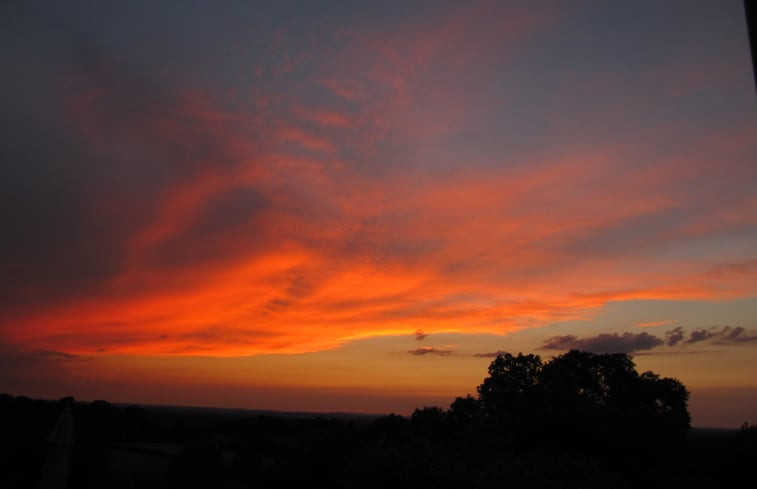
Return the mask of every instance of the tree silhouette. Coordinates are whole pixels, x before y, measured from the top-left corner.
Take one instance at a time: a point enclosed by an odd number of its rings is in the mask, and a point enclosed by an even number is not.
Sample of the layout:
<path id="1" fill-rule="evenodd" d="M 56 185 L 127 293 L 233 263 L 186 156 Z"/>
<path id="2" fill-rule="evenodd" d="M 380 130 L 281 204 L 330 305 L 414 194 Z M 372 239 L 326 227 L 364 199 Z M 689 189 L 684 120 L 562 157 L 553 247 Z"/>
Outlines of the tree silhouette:
<path id="1" fill-rule="evenodd" d="M 465 397 L 458 397 L 451 404 L 446 417 L 453 423 L 467 423 L 473 421 L 481 416 L 481 402 L 469 394 Z"/>
<path id="2" fill-rule="evenodd" d="M 478 418 L 486 420 L 488 426 L 494 426 L 502 433 L 513 436 L 520 442 L 538 443 L 546 438 L 580 448 L 593 446 L 631 444 L 652 438 L 659 441 L 680 439 L 690 429 L 690 418 L 687 406 L 689 394 L 681 382 L 675 379 L 663 378 L 652 372 L 638 373 L 631 357 L 626 354 L 599 354 L 583 351 L 572 350 L 545 363 L 536 355 L 501 353 L 490 363 L 488 376 L 478 388 L 479 398 L 458 398 L 450 407 L 449 418 L 458 420 Z"/>
<path id="3" fill-rule="evenodd" d="M 506 352 L 497 356 L 488 367 L 489 375 L 478 388 L 480 402 L 485 413 L 491 416 L 502 416 L 514 410 L 520 404 L 528 399 L 538 385 L 540 375 L 543 365 L 539 356 L 530 354 L 526 355 L 519 353 L 516 357 Z"/>
<path id="4" fill-rule="evenodd" d="M 652 372 L 645 372 L 640 377 L 642 392 L 641 399 L 646 416 L 644 420 L 653 431 L 668 436 L 679 437 L 687 432 L 690 428 L 691 419 L 688 410 L 688 404 L 689 394 L 685 387 L 680 381 L 670 378 L 661 378 Z"/>
<path id="5" fill-rule="evenodd" d="M 430 407 L 425 406 L 415 410 L 411 417 L 410 421 L 414 431 L 418 435 L 423 436 L 429 439 L 438 439 L 445 430 L 445 425 L 447 416 L 445 411 L 439 407 L 435 406 Z"/>

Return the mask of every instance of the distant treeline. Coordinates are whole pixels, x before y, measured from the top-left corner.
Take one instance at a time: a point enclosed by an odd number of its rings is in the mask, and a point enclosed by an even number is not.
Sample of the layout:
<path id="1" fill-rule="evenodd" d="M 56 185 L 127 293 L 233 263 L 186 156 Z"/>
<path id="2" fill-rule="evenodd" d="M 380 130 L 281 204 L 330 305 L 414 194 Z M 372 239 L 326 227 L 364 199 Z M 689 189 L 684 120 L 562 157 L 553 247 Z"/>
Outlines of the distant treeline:
<path id="1" fill-rule="evenodd" d="M 544 363 L 538 356 L 501 354 L 493 360 L 476 396 L 459 397 L 446 409 L 425 406 L 406 417 L 393 414 L 377 418 L 253 416 L 187 408 L 118 407 L 101 400 L 86 404 L 67 397 L 56 403 L 0 393 L 0 488 L 37 488 L 49 449 L 48 439 L 63 411 L 69 410 L 75 422 L 69 488 L 237 488 L 322 487 L 349 488 L 421 487 L 436 488 L 652 488 L 729 486 L 750 478 L 752 464 L 757 457 L 757 427 L 745 423 L 738 431 L 691 431 L 687 407 L 688 393 L 681 382 L 648 372 L 639 374 L 628 355 L 604 355 L 573 351 Z"/>

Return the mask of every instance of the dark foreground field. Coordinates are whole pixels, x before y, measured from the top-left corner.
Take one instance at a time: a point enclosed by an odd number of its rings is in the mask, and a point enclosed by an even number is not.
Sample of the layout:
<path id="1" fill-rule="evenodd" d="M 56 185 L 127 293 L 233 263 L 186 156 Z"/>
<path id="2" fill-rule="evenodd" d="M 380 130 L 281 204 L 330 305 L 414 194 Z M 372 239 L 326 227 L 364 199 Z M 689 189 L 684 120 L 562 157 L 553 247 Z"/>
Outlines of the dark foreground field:
<path id="1" fill-rule="evenodd" d="M 493 428 L 452 421 L 435 409 L 419 410 L 411 417 L 344 415 L 316 415 L 170 407 L 120 406 L 101 401 L 89 403 L 52 402 L 0 394 L 0 488 L 37 488 L 49 450 L 55 450 L 48 440 L 66 406 L 70 405 L 74 435 L 68 488 L 196 487 L 248 488 L 312 486 L 333 487 L 522 487 L 526 488 L 699 487 L 722 487 L 748 479 L 757 453 L 757 438 L 754 428 L 727 430 L 692 429 L 683 440 L 638 442 L 619 440 L 595 447 L 585 440 L 555 440 L 540 442 L 500 433 Z"/>

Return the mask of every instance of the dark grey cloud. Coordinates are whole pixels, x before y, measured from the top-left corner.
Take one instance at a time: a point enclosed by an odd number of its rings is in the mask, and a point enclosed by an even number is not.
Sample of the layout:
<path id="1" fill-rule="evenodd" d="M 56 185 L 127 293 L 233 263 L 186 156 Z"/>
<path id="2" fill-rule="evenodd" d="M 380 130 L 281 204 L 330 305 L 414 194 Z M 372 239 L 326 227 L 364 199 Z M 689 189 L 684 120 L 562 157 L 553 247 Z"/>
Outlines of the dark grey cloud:
<path id="1" fill-rule="evenodd" d="M 105 199 L 101 193 L 104 187 L 88 169 L 79 166 L 82 161 L 92 160 L 93 156 L 82 146 L 76 144 L 76 138 L 69 129 L 62 128 L 55 122 L 40 120 L 28 114 L 3 110 L 3 121 L 0 125 L 6 139 L 0 147 L 0 159 L 3 163 L 0 173 L 0 218 L 3 238 L 0 242 L 0 302 L 15 304 L 39 298 L 63 297 L 92 285 L 117 273 L 127 233 L 134 220 L 126 208 L 116 211 L 117 203 L 110 207 L 103 206 Z M 51 116 L 56 112 L 55 107 L 50 107 Z"/>
<path id="2" fill-rule="evenodd" d="M 659 351 L 657 352 L 653 351 L 635 352 L 634 354 L 638 356 L 650 356 L 663 355 L 667 356 L 670 355 L 674 356 L 683 355 L 695 355 L 713 353 L 718 353 L 718 350 L 703 350 L 685 351 L 687 350 L 679 351 L 673 351 L 668 350 L 664 351 Z"/>
<path id="3" fill-rule="evenodd" d="M 434 347 L 420 347 L 413 350 L 409 350 L 408 353 L 418 356 L 431 355 L 448 356 L 454 352 L 451 350 L 446 350 L 438 349 Z"/>
<path id="4" fill-rule="evenodd" d="M 674 346 L 678 344 L 685 339 L 685 334 L 682 327 L 679 326 L 665 333 L 665 344 L 668 346 Z"/>
<path id="5" fill-rule="evenodd" d="M 133 114 L 164 99 L 156 95 L 148 96 L 140 81 L 130 81 L 129 69 L 112 65 L 94 37 L 73 29 L 57 28 L 51 22 L 29 23 L 27 32 L 16 32 L 8 44 L 22 46 L 27 55 L 24 62 L 8 63 L 14 67 L 14 86 L 0 88 L 0 106 L 3 112 L 2 125 L 5 142 L 0 148 L 3 172 L 0 182 L 0 216 L 4 226 L 0 267 L 0 287 L 5 289 L 1 296 L 15 301 L 22 299 L 13 290 L 35 288 L 36 294 L 61 295 L 88 288 L 96 290 L 92 285 L 117 273 L 125 250 L 126 237 L 150 216 L 150 209 L 171 177 L 181 173 L 181 162 L 162 153 L 158 135 L 134 129 L 145 126 L 144 121 L 129 121 L 130 116 L 118 113 L 121 107 L 108 107 L 117 99 Z M 31 41 L 30 37 L 41 37 L 57 47 L 53 52 Z M 4 59 L 7 50 L 0 49 Z"/>
<path id="6" fill-rule="evenodd" d="M 504 351 L 500 350 L 495 352 L 481 353 L 477 353 L 473 354 L 473 357 L 482 358 L 494 358 L 501 354 L 505 353 Z"/>
<path id="7" fill-rule="evenodd" d="M 724 327 L 713 327 L 706 329 L 695 330 L 690 333 L 689 338 L 685 340 L 685 344 L 690 344 L 708 341 L 714 344 L 724 345 L 725 344 L 740 344 L 757 342 L 757 332 L 740 327 L 722 326 Z"/>
<path id="8" fill-rule="evenodd" d="M 196 78 L 187 75 L 197 64 L 154 54 L 164 48 L 151 37 L 166 26 L 156 19 L 176 16 L 168 9 L 125 9 L 119 14 L 144 16 L 138 24 L 148 30 L 143 41 L 135 38 L 127 22 L 110 22 L 105 30 L 101 19 L 119 15 L 102 8 L 73 4 L 63 8 L 50 1 L 32 8 L 18 2 L 4 5 L 8 15 L 0 16 L 0 63 L 15 68 L 0 80 L 0 129 L 4 135 L 0 151 L 0 235 L 0 304 L 5 308 L 58 301 L 104 293 L 103 283 L 123 273 L 129 259 L 131 238 L 151 223 L 159 206 L 173 186 L 240 163 L 239 149 L 228 141 L 235 136 L 236 121 L 219 119 L 213 103 L 204 99 Z M 253 247 L 263 233 L 253 218 L 268 204 L 261 193 L 247 187 L 217 200 L 180 236 L 146 256 L 150 266 L 173 266 L 197 259 L 229 255 L 233 239 L 225 239 L 236 230 L 244 244 Z M 257 131 L 247 125 L 242 139 L 252 145 L 256 144 Z M 181 35 L 179 43 L 192 41 L 197 37 Z M 175 64 L 173 72 L 165 66 Z"/>
<path id="9" fill-rule="evenodd" d="M 615 333 L 604 333 L 592 337 L 580 338 L 573 335 L 553 336 L 544 341 L 540 349 L 547 350 L 568 350 L 572 349 L 585 350 L 601 353 L 634 353 L 647 351 L 663 345 L 670 347 L 677 347 L 704 342 L 715 345 L 728 345 L 753 343 L 757 344 L 757 332 L 740 327 L 725 326 L 702 329 L 697 329 L 687 333 L 682 326 L 668 331 L 661 337 L 646 332 L 636 333 L 626 332 L 621 334 Z M 478 354 L 475 356 L 494 356 L 497 354 Z M 687 353 L 701 353 L 710 352 L 707 350 Z"/>
<path id="10" fill-rule="evenodd" d="M 60 351 L 46 350 L 27 350 L 14 345 L 0 342 L 0 392 L 23 394 L 59 389 L 61 394 L 70 388 L 74 379 L 68 371 L 67 364 L 72 362 L 87 361 L 90 357 L 72 354 Z"/>
<path id="11" fill-rule="evenodd" d="M 620 335 L 616 333 L 609 334 L 605 333 L 593 337 L 583 338 L 579 338 L 573 335 L 557 336 L 552 337 L 545 340 L 541 348 L 545 350 L 569 350 L 574 349 L 590 351 L 600 353 L 631 353 L 642 350 L 648 350 L 663 344 L 663 340 L 655 336 L 645 332 L 639 333 L 629 333 L 627 332 Z"/>
<path id="12" fill-rule="evenodd" d="M 716 336 L 716 333 L 705 329 L 696 330 L 691 332 L 688 339 L 685 340 L 685 343 L 688 344 L 696 343 L 709 340 Z"/>
<path id="13" fill-rule="evenodd" d="M 728 325 L 721 331 L 721 335 L 719 338 L 719 342 L 730 343 L 748 343 L 757 342 L 757 332 L 753 331 L 748 331 L 741 327 L 730 328 Z"/>

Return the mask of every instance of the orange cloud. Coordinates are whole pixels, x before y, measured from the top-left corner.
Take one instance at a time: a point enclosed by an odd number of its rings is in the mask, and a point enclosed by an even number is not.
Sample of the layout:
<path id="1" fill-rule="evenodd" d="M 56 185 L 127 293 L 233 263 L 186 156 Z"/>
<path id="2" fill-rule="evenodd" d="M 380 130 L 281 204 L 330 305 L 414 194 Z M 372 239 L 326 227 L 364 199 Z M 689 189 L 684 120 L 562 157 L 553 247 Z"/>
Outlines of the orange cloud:
<path id="1" fill-rule="evenodd" d="M 672 324 L 676 322 L 675 320 L 664 320 L 660 321 L 646 322 L 637 323 L 636 326 L 642 328 L 648 328 L 667 325 Z"/>
<path id="2" fill-rule="evenodd" d="M 92 279 L 80 288 L 66 286 L 66 276 L 29 281 L 13 295 L 29 299 L 10 306 L 0 322 L 2 339 L 29 348 L 87 354 L 100 350 L 113 354 L 234 356 L 315 351 L 337 347 L 355 339 L 414 332 L 502 333 L 558 321 L 591 318 L 608 302 L 641 299 L 732 299 L 756 294 L 752 254 L 722 245 L 732 233 L 743 238 L 756 221 L 757 201 L 743 182 L 754 181 L 754 142 L 743 133 L 715 135 L 669 150 L 657 135 L 648 143 L 646 131 L 672 135 L 679 126 L 665 123 L 598 143 L 589 136 L 617 106 L 579 114 L 553 107 L 539 108 L 544 127 L 519 139 L 520 119 L 528 127 L 511 78 L 500 75 L 521 48 L 557 20 L 554 11 L 507 12 L 485 3 L 464 12 L 442 10 L 422 24 L 406 23 L 388 36 L 383 25 L 336 33 L 324 57 L 314 52 L 289 53 L 288 32 L 276 33 L 275 42 L 284 53 L 275 66 L 253 70 L 256 87 L 215 94 L 198 88 L 151 83 L 105 59 L 92 64 L 94 72 L 76 77 L 65 104 L 77 142 L 94 154 L 79 177 L 93 179 L 80 207 L 102 209 L 91 219 L 101 238 L 117 231 L 117 249 L 104 240 L 92 244 L 93 254 L 109 252 L 105 266 L 79 259 L 77 267 L 91 266 Z M 723 153 L 731 164 L 727 176 L 712 160 Z M 731 184 L 739 188 L 725 205 L 717 201 Z M 580 115 L 587 119 L 583 126 L 570 123 Z M 624 100 L 619 106 L 632 109 L 634 100 Z"/>

